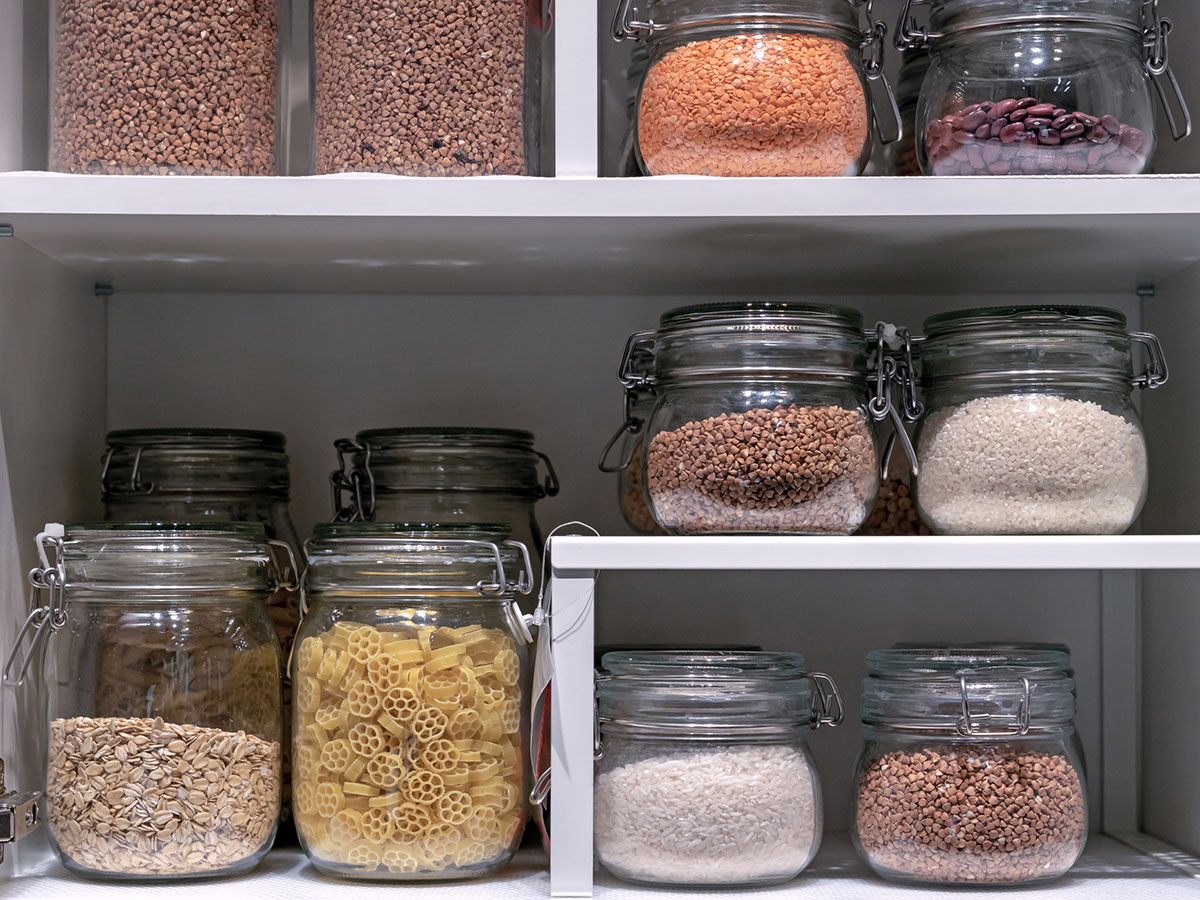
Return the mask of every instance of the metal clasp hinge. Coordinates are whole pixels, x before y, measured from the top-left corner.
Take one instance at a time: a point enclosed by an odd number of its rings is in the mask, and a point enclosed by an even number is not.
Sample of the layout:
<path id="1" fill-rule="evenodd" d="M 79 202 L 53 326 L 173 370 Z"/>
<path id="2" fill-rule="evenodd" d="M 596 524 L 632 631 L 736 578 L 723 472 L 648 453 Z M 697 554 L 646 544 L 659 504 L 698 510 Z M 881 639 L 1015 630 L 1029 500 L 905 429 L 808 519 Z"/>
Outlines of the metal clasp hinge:
<path id="1" fill-rule="evenodd" d="M 102 494 L 107 495 L 127 492 L 131 494 L 149 494 L 154 492 L 155 486 L 153 482 L 143 484 L 141 480 L 140 464 L 145 448 L 140 446 L 136 450 L 128 488 L 123 491 L 110 483 L 109 479 L 112 460 L 116 452 L 120 448 L 110 445 L 107 449 L 103 463 L 101 475 L 101 482 Z"/>
<path id="2" fill-rule="evenodd" d="M 37 536 L 37 544 L 42 566 L 31 569 L 27 577 L 30 586 L 28 604 L 29 612 L 19 631 L 5 662 L 2 675 L 3 684 L 18 687 L 23 684 L 49 635 L 58 631 L 67 624 L 64 590 L 65 572 L 63 557 L 64 527 L 57 524 L 47 524 L 44 531 Z M 38 603 L 44 590 L 49 597 L 44 604 Z M 47 548 L 54 550 L 54 563 L 50 562 Z M 29 637 L 28 649 L 24 648 Z"/>
<path id="3" fill-rule="evenodd" d="M 885 22 L 876 20 L 873 7 L 875 0 L 866 0 L 865 6 L 868 29 L 864 35 L 859 48 L 872 97 L 871 104 L 872 117 L 882 145 L 893 143 L 903 138 L 903 125 L 895 95 L 884 73 L 884 64 L 888 26 Z M 885 122 L 881 113 L 886 110 L 891 117 Z"/>
<path id="4" fill-rule="evenodd" d="M 906 422 L 916 421 L 924 411 L 923 405 L 916 399 L 916 379 L 912 355 L 912 337 L 906 329 L 896 329 L 892 340 L 903 340 L 904 359 L 898 362 L 888 351 L 888 326 L 880 321 L 875 329 L 875 381 L 873 394 L 868 403 L 868 409 L 874 421 L 879 422 L 890 418 L 893 429 L 880 460 L 880 479 L 886 479 L 896 441 L 900 442 L 908 460 L 911 472 L 915 477 L 920 472 L 915 449 L 905 427 Z M 902 408 L 898 408 L 893 398 L 893 387 L 899 388 Z"/>
<path id="5" fill-rule="evenodd" d="M 1163 349 L 1157 336 L 1151 333 L 1143 332 L 1133 332 L 1129 335 L 1133 342 L 1142 344 L 1146 348 L 1147 354 L 1146 370 L 1140 375 L 1135 377 L 1132 382 L 1134 387 L 1149 389 L 1155 389 L 1166 383 L 1169 377 L 1169 372 Z"/>
<path id="6" fill-rule="evenodd" d="M 1143 10 L 1144 34 L 1144 43 L 1147 54 L 1145 65 L 1167 118 L 1174 141 L 1179 141 L 1189 136 L 1193 128 L 1189 109 L 1178 81 L 1169 67 L 1169 51 L 1168 38 L 1174 26 L 1170 18 L 1158 16 L 1158 0 L 1144 0 Z M 1178 110 L 1180 119 L 1175 116 Z"/>
<path id="7" fill-rule="evenodd" d="M 38 809 L 38 801 L 42 796 L 41 792 L 6 792 L 4 761 L 0 758 L 0 863 L 4 862 L 5 845 L 20 840 L 35 831 L 40 821 Z"/>
<path id="8" fill-rule="evenodd" d="M 614 14 L 611 31 L 614 41 L 621 42 L 631 38 L 639 40 L 645 40 L 651 37 L 657 29 L 656 24 L 651 21 L 640 22 L 637 18 L 639 14 L 637 8 L 633 6 L 633 0 L 622 0 L 618 4 Z"/>
<path id="9" fill-rule="evenodd" d="M 374 520 L 376 494 L 375 480 L 371 468 L 371 446 L 365 442 L 361 444 L 351 439 L 340 439 L 334 442 L 338 460 L 338 468 L 330 476 L 334 522 L 342 523 Z M 361 467 L 352 463 L 347 472 L 347 455 L 363 452 L 364 456 Z M 343 494 L 350 494 L 350 503 L 343 505 Z M 364 499 L 364 480 L 367 488 Z"/>
<path id="10" fill-rule="evenodd" d="M 816 701 L 813 705 L 813 713 L 812 726 L 814 730 L 823 725 L 836 727 L 843 722 L 845 715 L 845 707 L 839 690 L 833 678 L 825 673 L 811 672 L 807 676 L 813 685 Z"/>
<path id="11" fill-rule="evenodd" d="M 920 5 L 927 5 L 930 0 L 906 0 L 898 19 L 894 42 L 895 48 L 902 51 L 927 47 L 932 38 L 942 36 L 932 34 L 925 28 L 918 25 L 916 18 L 912 11 L 912 7 Z"/>
<path id="12" fill-rule="evenodd" d="M 1024 736 L 1029 732 L 1031 720 L 1031 701 L 1033 685 L 1028 677 L 1020 677 L 1024 690 L 1023 696 L 1019 703 L 1017 714 L 1013 722 L 1010 717 L 1003 717 L 987 713 L 971 713 L 968 697 L 967 675 L 960 675 L 961 707 L 962 714 L 956 725 L 956 730 L 961 736 L 974 737 Z M 1008 719 L 1007 723 L 1000 727 L 987 728 L 978 723 L 1002 719 Z"/>

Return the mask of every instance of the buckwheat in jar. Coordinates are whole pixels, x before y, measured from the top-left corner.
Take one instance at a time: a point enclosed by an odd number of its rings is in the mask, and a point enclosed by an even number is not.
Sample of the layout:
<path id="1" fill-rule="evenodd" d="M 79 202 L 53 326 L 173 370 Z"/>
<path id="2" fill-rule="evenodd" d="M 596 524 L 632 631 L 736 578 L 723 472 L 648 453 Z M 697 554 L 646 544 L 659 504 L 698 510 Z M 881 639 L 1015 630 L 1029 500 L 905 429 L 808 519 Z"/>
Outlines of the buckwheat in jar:
<path id="1" fill-rule="evenodd" d="M 860 174 L 870 149 L 873 113 L 867 82 L 882 79 L 882 30 L 873 26 L 865 35 L 859 28 L 857 0 L 648 0 L 645 20 L 638 20 L 630 0 L 618 5 L 612 33 L 618 40 L 633 39 L 649 42 L 652 51 L 637 101 L 637 144 L 642 167 L 650 175 L 681 174 L 724 176 L 828 176 Z"/>

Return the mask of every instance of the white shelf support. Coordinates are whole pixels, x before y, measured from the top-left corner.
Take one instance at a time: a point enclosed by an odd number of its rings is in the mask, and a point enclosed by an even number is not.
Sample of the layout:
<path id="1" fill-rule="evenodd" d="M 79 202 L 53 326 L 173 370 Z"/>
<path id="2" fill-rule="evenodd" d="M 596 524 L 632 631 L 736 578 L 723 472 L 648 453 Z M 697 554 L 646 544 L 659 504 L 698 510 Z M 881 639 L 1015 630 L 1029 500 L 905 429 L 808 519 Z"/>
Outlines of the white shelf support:
<path id="1" fill-rule="evenodd" d="M 598 174 L 599 148 L 599 68 L 597 35 L 598 3 L 585 0 L 557 0 L 554 13 L 555 73 L 555 173 L 557 178 L 595 178 Z"/>
<path id="2" fill-rule="evenodd" d="M 594 695 L 595 572 L 588 570 L 551 569 L 551 642 L 554 669 L 551 700 L 552 720 L 552 805 L 570 813 L 561 817 L 565 827 L 552 828 L 551 893 L 557 897 L 591 897 L 593 880 L 593 805 Z"/>
<path id="3" fill-rule="evenodd" d="M 1141 623 L 1140 578 L 1136 571 L 1101 571 L 1101 761 L 1101 828 L 1107 834 L 1133 833 L 1140 830 L 1141 762 L 1140 736 L 1141 732 Z"/>

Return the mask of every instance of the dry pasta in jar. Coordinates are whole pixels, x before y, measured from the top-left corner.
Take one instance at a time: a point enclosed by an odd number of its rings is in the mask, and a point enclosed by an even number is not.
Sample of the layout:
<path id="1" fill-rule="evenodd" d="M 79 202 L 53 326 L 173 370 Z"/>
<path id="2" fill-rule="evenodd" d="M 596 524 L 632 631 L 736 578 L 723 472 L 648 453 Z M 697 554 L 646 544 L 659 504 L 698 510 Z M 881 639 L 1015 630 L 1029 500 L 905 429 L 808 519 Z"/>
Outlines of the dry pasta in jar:
<path id="1" fill-rule="evenodd" d="M 301 842 L 314 865 L 328 873 L 357 878 L 407 880 L 465 879 L 490 873 L 507 863 L 523 834 L 528 780 L 524 747 L 526 649 L 513 627 L 512 594 L 529 584 L 528 567 L 516 583 L 506 577 L 521 568 L 523 552 L 496 531 L 446 527 L 401 533 L 392 525 L 322 526 L 310 548 L 309 607 L 291 665 L 295 686 L 293 809 Z M 396 586 L 407 578 L 413 589 Z"/>

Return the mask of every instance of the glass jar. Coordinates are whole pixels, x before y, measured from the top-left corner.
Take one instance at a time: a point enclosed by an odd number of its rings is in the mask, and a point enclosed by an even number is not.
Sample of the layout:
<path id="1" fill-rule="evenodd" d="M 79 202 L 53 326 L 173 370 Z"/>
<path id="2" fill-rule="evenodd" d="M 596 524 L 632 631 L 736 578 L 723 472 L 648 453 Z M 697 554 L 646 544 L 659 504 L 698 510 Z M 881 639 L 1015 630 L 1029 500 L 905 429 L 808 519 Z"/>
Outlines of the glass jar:
<path id="1" fill-rule="evenodd" d="M 666 534 L 655 521 L 648 508 L 644 490 L 643 473 L 642 431 L 649 419 L 656 398 L 652 390 L 630 390 L 625 392 L 625 412 L 622 426 L 605 447 L 598 466 L 603 473 L 617 473 L 618 504 L 625 522 L 636 534 L 651 535 Z M 641 377 L 652 369 L 653 359 L 648 352 L 639 349 L 631 364 Z M 618 454 L 618 462 L 614 465 L 608 462 L 614 448 Z"/>
<path id="2" fill-rule="evenodd" d="M 1087 836 L 1087 806 L 1083 770 L 1073 747 L 1074 681 L 1066 674 L 1067 656 L 1053 651 L 896 649 L 868 653 L 861 711 L 866 744 L 857 767 L 852 838 L 857 850 L 877 874 L 890 880 L 920 884 L 1016 885 L 1051 880 L 1067 872 L 1082 852 Z"/>
<path id="3" fill-rule="evenodd" d="M 1152 86 L 1159 95 L 1177 141 L 1190 133 L 1190 118 L 1180 90 L 1167 65 L 1167 37 L 1172 25 L 1157 15 L 1157 0 L 930 0 L 930 31 L 915 30 L 908 13 L 920 0 L 909 0 L 901 17 L 898 36 L 901 46 L 928 46 L 933 59 L 922 89 L 917 112 L 918 154 L 926 175 L 1139 174 L 1149 167 L 1157 142 Z"/>
<path id="4" fill-rule="evenodd" d="M 599 754 L 595 791 L 595 836 L 597 856 L 606 869 L 622 879 L 639 883 L 697 886 L 774 884 L 791 880 L 807 866 L 817 851 L 823 830 L 820 783 L 807 745 L 807 732 L 824 724 L 839 725 L 843 712 L 836 686 L 827 675 L 807 672 L 800 653 L 641 651 L 605 653 L 597 683 Z"/>
<path id="5" fill-rule="evenodd" d="M 335 521 L 421 522 L 454 524 L 501 523 L 509 527 L 511 536 L 533 554 L 535 572 L 539 570 L 544 539 L 534 511 L 538 500 L 557 495 L 560 483 L 548 456 L 534 448 L 534 434 L 519 430 L 479 428 L 400 428 L 360 431 L 355 438 L 336 441 L 339 468 L 331 475 Z M 539 473 L 539 461 L 547 466 L 545 478 Z"/>
<path id="6" fill-rule="evenodd" d="M 50 119 L 50 170 L 75 174 L 230 175 L 277 175 L 278 55 L 279 19 L 285 32 L 291 4 L 277 0 L 230 0 L 202 5 L 190 0 L 56 0 L 50 4 L 52 25 Z"/>
<path id="7" fill-rule="evenodd" d="M 291 554 L 286 545 L 268 540 L 260 524 L 161 525 L 122 523 L 48 528 L 37 540 L 42 565 L 31 572 L 30 583 L 46 600 L 32 612 L 5 669 L 6 681 L 23 679 L 44 648 L 49 728 L 46 769 L 46 818 L 52 842 L 65 868 L 82 876 L 125 880 L 192 878 L 251 870 L 271 846 L 279 819 L 282 775 L 281 652 L 264 603 L 277 582 L 269 544 Z"/>
<path id="8" fill-rule="evenodd" d="M 315 173 L 372 172 L 412 176 L 541 175 L 543 37 L 549 25 L 549 0 L 492 0 L 465 6 L 458 0 L 380 3 L 376 0 L 312 0 L 312 25 Z"/>
<path id="9" fill-rule="evenodd" d="M 645 494 L 656 522 L 670 534 L 737 533 L 853 534 L 873 506 L 879 482 L 880 461 L 873 422 L 892 415 L 889 380 L 879 376 L 886 389 L 876 396 L 874 372 L 868 378 L 869 333 L 863 330 L 861 314 L 849 309 L 784 302 L 755 301 L 681 307 L 663 314 L 658 331 L 632 335 L 621 370 L 626 390 L 654 390 L 656 401 L 643 434 Z M 631 365 L 632 355 L 643 349 L 654 355 L 651 373 L 642 375 Z"/>
<path id="10" fill-rule="evenodd" d="M 1126 317 L 1114 310 L 1090 307 L 1034 306 L 975 309 L 928 318 L 920 356 L 926 412 L 917 430 L 918 475 L 916 489 L 919 512 L 937 534 L 1120 534 L 1136 520 L 1146 496 L 1148 472 L 1145 436 L 1132 400 L 1132 388 L 1155 388 L 1166 382 L 1168 371 L 1161 347 L 1155 335 L 1126 331 Z M 1146 369 L 1135 377 L 1132 344 L 1144 344 L 1149 358 Z"/>
<path id="11" fill-rule="evenodd" d="M 870 91 L 877 82 L 890 95 L 882 71 L 885 27 L 873 21 L 865 34 L 858 25 L 858 0 L 649 0 L 644 21 L 639 21 L 631 0 L 622 0 L 616 10 L 612 33 L 617 40 L 634 39 L 650 43 L 650 61 L 641 82 L 637 108 L 637 150 L 642 169 L 649 175 L 687 174 L 721 176 L 835 176 L 860 174 L 870 151 L 873 115 Z"/>
<path id="12" fill-rule="evenodd" d="M 353 523 L 318 526 L 309 547 L 305 589 L 307 607 L 291 669 L 296 686 L 293 804 L 298 834 L 311 861 L 320 871 L 349 878 L 404 881 L 461 879 L 490 874 L 507 864 L 521 838 L 526 814 L 528 708 L 526 698 L 527 657 L 523 625 L 515 613 L 514 595 L 531 591 L 532 572 L 525 546 L 507 539 L 504 526 L 420 526 Z"/>

